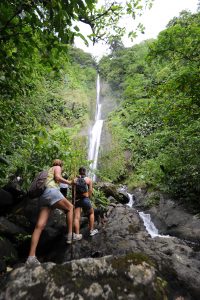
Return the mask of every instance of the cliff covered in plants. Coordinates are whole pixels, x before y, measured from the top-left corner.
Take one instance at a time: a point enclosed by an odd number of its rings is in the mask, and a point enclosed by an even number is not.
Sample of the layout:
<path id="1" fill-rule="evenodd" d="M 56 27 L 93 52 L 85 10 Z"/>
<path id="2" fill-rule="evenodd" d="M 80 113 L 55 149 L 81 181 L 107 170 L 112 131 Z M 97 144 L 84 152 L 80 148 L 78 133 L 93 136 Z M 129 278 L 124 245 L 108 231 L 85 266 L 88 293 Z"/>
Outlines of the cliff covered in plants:
<path id="1" fill-rule="evenodd" d="M 66 168 L 69 173 L 73 171 L 72 168 L 79 163 L 85 163 L 87 150 L 87 141 L 84 136 L 79 134 L 83 127 L 87 127 L 90 118 L 91 108 L 95 99 L 95 91 L 96 71 L 95 62 L 90 54 L 85 53 L 81 50 L 70 46 L 65 47 L 62 51 L 54 48 L 48 53 L 47 49 L 43 49 L 46 54 L 39 51 L 36 47 L 32 46 L 31 52 L 26 52 L 26 47 L 17 49 L 11 47 L 7 48 L 5 44 L 4 50 L 5 54 L 10 62 L 10 72 L 6 69 L 1 71 L 1 80 L 0 82 L 3 93 L 1 95 L 0 105 L 2 114 L 1 117 L 1 184 L 6 183 L 12 175 L 21 176 L 24 180 L 24 187 L 28 185 L 35 172 L 50 165 L 51 160 L 55 157 L 61 157 L 65 162 Z M 44 55 L 48 55 L 48 63 L 44 59 Z M 12 61 L 15 61 L 15 65 L 12 65 Z M 49 59 L 52 58 L 52 65 Z"/>
<path id="2" fill-rule="evenodd" d="M 132 188 L 140 186 L 150 189 L 156 189 L 171 194 L 175 199 L 180 199 L 186 204 L 199 208 L 199 200 L 200 178 L 199 172 L 200 160 L 199 156 L 200 146 L 199 132 L 200 130 L 199 89 L 200 34 L 199 27 L 200 13 L 194 14 L 183 11 L 179 17 L 171 20 L 165 30 L 161 32 L 156 40 L 150 40 L 129 48 L 124 48 L 120 42 L 116 42 L 111 54 L 102 58 L 100 65 L 101 76 L 108 82 L 120 101 L 120 107 L 110 115 L 107 126 L 112 136 L 111 143 L 111 148 L 106 151 L 102 151 L 100 160 L 101 172 L 101 177 L 114 181 L 124 181 Z M 112 171 L 108 171 L 108 163 Z"/>

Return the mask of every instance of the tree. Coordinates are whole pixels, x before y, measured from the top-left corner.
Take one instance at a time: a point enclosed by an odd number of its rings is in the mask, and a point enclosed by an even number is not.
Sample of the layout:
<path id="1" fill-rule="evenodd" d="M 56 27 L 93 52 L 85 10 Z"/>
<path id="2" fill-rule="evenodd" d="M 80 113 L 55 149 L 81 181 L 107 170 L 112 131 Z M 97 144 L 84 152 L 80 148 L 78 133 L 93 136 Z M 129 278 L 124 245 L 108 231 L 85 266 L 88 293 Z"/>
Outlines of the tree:
<path id="1" fill-rule="evenodd" d="M 122 16 L 131 15 L 134 19 L 136 15 L 144 6 L 151 5 L 152 0 L 129 0 L 126 4 L 122 4 L 119 0 L 114 1 L 108 0 L 103 6 L 99 6 L 96 0 L 72 0 L 68 1 L 62 0 L 57 0 L 53 1 L 47 0 L 14 0 L 12 1 L 2 0 L 0 4 L 0 47 L 1 51 L 0 56 L 1 67 L 0 76 L 0 87 L 4 95 L 11 97 L 19 93 L 27 93 L 30 89 L 29 80 L 35 73 L 32 68 L 40 61 L 45 65 L 49 65 L 53 67 L 55 71 L 59 71 L 62 66 L 59 62 L 58 56 L 62 53 L 66 53 L 67 49 L 65 45 L 73 42 L 75 36 L 79 36 L 87 42 L 87 38 L 92 40 L 94 43 L 101 39 L 110 40 L 112 36 L 119 36 L 125 33 L 125 27 L 119 25 L 119 21 Z M 79 25 L 79 21 L 89 25 L 92 33 L 85 37 L 81 32 Z"/>
<path id="2" fill-rule="evenodd" d="M 39 152 L 37 145 L 45 131 L 51 132 L 50 128 L 57 122 L 61 126 L 69 122 L 76 116 L 77 120 L 87 111 L 87 105 L 84 103 L 70 107 L 71 103 L 69 99 L 73 98 L 73 92 L 78 90 L 82 84 L 82 90 L 94 86 L 95 70 L 95 62 L 88 56 L 77 50 L 71 55 L 70 46 L 76 36 L 80 36 L 87 43 L 88 39 L 96 42 L 100 39 L 109 40 L 111 36 L 124 34 L 125 29 L 118 24 L 121 17 L 128 14 L 134 18 L 137 12 L 141 12 L 143 6 L 149 5 L 153 0 L 130 0 L 123 4 L 118 0 L 107 0 L 104 5 L 99 5 L 97 0 L 14 0 L 10 1 L 2 0 L 0 4 L 0 87 L 1 92 L 0 105 L 1 114 L 0 119 L 1 155 L 10 161 L 14 170 L 21 165 L 26 174 L 27 161 L 32 162 L 30 156 L 37 157 Z M 81 21 L 91 27 L 91 34 L 84 36 L 79 25 Z M 48 135 L 49 147 L 54 149 L 51 155 L 57 151 L 57 142 L 52 141 L 53 133 Z M 71 91 L 65 101 L 58 92 L 64 87 Z M 2 167 L 2 179 L 6 177 L 11 171 Z M 30 148 L 35 149 L 31 154 Z M 33 166 L 37 163 L 33 161 Z M 43 142 L 41 154 L 43 149 Z"/>
<path id="3" fill-rule="evenodd" d="M 108 123 L 111 135 L 110 141 L 115 138 L 122 147 L 118 151 L 118 156 L 122 152 L 129 153 L 127 164 L 119 168 L 125 170 L 123 175 L 127 176 L 126 183 L 133 187 L 143 186 L 164 191 L 172 195 L 175 199 L 180 200 L 188 206 L 199 208 L 200 175 L 200 141 L 199 137 L 200 127 L 200 112 L 199 108 L 200 90 L 200 78 L 199 74 L 200 60 L 200 31 L 199 27 L 200 13 L 194 14 L 185 11 L 169 22 L 167 29 L 161 32 L 156 40 L 147 42 L 119 51 L 116 57 L 109 56 L 103 58 L 100 62 L 100 69 L 103 75 L 113 88 L 121 91 L 120 96 L 121 106 L 109 118 Z M 118 167 L 115 162 L 115 156 L 110 150 L 103 159 L 109 162 L 109 169 L 103 164 L 103 175 L 113 168 Z M 118 180 L 117 174 L 112 173 L 108 179 Z"/>
<path id="4" fill-rule="evenodd" d="M 182 92 L 184 97 L 189 97 L 193 104 L 200 106 L 200 88 L 199 83 L 200 79 L 199 75 L 200 59 L 199 44 L 200 46 L 200 30 L 199 26 L 200 18 L 200 13 L 194 14 L 184 11 L 183 11 L 178 18 L 173 19 L 169 24 L 170 27 L 160 33 L 157 40 L 151 45 L 151 49 L 149 57 L 154 61 L 163 62 L 163 66 L 165 69 L 165 76 L 157 80 L 157 87 L 160 86 L 159 92 L 165 93 L 168 92 L 176 94 Z"/>

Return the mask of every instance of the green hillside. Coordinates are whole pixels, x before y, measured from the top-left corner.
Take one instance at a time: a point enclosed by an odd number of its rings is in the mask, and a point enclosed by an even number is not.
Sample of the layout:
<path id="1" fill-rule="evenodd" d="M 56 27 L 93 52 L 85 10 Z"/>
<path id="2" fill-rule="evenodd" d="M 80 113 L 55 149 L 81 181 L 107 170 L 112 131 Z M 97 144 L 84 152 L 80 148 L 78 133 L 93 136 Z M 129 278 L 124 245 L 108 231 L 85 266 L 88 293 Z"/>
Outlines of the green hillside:
<path id="1" fill-rule="evenodd" d="M 157 189 L 169 193 L 175 197 L 195 206 L 199 206 L 200 178 L 200 141 L 199 137 L 200 127 L 200 112 L 199 108 L 200 90 L 200 79 L 199 75 L 200 59 L 200 30 L 199 26 L 200 18 L 200 13 L 194 14 L 187 12 L 182 12 L 179 17 L 171 20 L 166 29 L 160 33 L 157 39 L 153 41 L 147 41 L 129 48 L 124 48 L 119 44 L 109 56 L 104 56 L 100 62 L 101 76 L 108 82 L 121 103 L 119 108 L 110 115 L 107 125 L 112 136 L 111 148 L 102 154 L 100 163 L 101 169 L 101 177 L 114 181 L 122 181 L 126 183 L 132 188 L 140 186 L 150 189 Z"/>

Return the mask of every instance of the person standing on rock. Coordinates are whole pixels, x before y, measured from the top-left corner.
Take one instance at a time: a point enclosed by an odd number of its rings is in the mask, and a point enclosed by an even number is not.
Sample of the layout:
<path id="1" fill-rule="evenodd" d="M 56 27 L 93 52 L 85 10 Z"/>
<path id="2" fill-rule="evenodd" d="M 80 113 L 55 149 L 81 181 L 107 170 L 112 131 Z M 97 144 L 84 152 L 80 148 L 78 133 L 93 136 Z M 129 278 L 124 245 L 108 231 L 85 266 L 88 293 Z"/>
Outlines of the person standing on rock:
<path id="1" fill-rule="evenodd" d="M 89 224 L 90 236 L 92 236 L 98 233 L 98 229 L 94 229 L 94 207 L 93 209 L 90 199 L 91 195 L 92 197 L 93 188 L 92 179 L 86 176 L 86 170 L 84 167 L 80 167 L 79 172 L 79 176 L 77 176 L 74 180 L 74 186 L 73 191 L 74 189 L 75 204 L 75 208 L 74 227 L 75 233 L 79 235 L 80 227 L 81 208 L 88 216 L 89 220 Z"/>
<path id="2" fill-rule="evenodd" d="M 67 224 L 68 228 L 67 243 L 71 243 L 72 239 L 72 232 L 73 214 L 73 206 L 71 202 L 66 199 L 60 191 L 60 187 L 59 184 L 62 183 L 71 184 L 72 182 L 62 177 L 62 173 L 63 163 L 60 159 L 55 159 L 53 162 L 53 166 L 48 170 L 48 174 L 46 182 L 46 188 L 42 195 L 40 196 L 39 200 L 39 204 L 40 210 L 37 222 L 34 231 L 32 235 L 31 244 L 28 259 L 27 257 L 26 264 L 29 265 L 38 265 L 41 263 L 37 259 L 35 255 L 37 246 L 42 232 L 47 222 L 49 217 L 52 210 L 56 208 L 63 210 L 67 215 Z M 80 236 L 74 234 L 73 239 L 76 240 L 80 239 Z"/>

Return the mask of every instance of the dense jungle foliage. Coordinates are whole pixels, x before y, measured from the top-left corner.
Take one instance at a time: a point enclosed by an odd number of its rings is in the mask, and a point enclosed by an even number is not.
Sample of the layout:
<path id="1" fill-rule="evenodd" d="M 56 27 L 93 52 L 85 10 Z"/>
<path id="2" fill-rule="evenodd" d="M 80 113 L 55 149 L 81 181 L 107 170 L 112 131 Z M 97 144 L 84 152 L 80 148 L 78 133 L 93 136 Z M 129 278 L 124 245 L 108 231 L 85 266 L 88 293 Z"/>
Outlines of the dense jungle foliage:
<path id="1" fill-rule="evenodd" d="M 111 54 L 102 58 L 99 65 L 101 75 L 111 86 L 115 94 L 120 99 L 121 104 L 117 111 L 110 115 L 107 125 L 113 137 L 110 151 L 102 152 L 100 162 L 102 178 L 117 181 L 124 179 L 132 188 L 140 186 L 167 192 L 177 199 L 181 199 L 184 203 L 199 207 L 200 179 L 200 140 L 199 136 L 200 128 L 200 29 L 200 13 L 193 14 L 183 11 L 178 18 L 172 19 L 165 30 L 161 32 L 156 40 L 150 40 L 129 48 L 124 48 L 120 41 L 116 41 Z"/>
<path id="2" fill-rule="evenodd" d="M 67 173 L 72 174 L 75 172 L 79 164 L 86 164 L 87 155 L 87 141 L 83 134 L 79 135 L 80 129 L 86 128 L 88 124 L 90 107 L 95 98 L 95 87 L 96 73 L 95 64 L 91 56 L 79 49 L 69 48 L 68 55 L 59 55 L 59 63 L 62 63 L 62 67 L 59 72 L 55 72 L 51 66 L 44 65 L 39 59 L 38 55 L 35 52 L 34 57 L 37 62 L 32 65 L 32 73 L 27 77 L 25 73 L 21 76 L 33 87 L 25 93 L 22 89 L 17 92 L 12 89 L 19 88 L 18 84 L 6 87 L 8 92 L 3 95 L 0 105 L 2 113 L 1 124 L 1 155 L 8 163 L 1 163 L 1 176 L 2 184 L 8 180 L 8 176 L 15 175 L 19 175 L 25 178 L 25 187 L 37 171 L 48 166 L 54 157 L 59 157 L 64 160 Z M 33 61 L 28 57 L 28 65 Z M 23 55 L 23 65 L 25 59 Z"/>
<path id="3" fill-rule="evenodd" d="M 51 1 L 31 0 L 16 0 L 10 1 L 2 0 L 0 4 L 0 88 L 1 92 L 0 103 L 1 114 L 0 119 L 0 136 L 1 140 L 0 159 L 1 166 L 0 170 L 0 185 L 3 186 L 12 176 L 21 175 L 24 181 L 24 187 L 27 187 L 35 172 L 50 165 L 52 159 L 56 157 L 63 159 L 68 173 L 74 173 L 77 166 L 83 163 L 88 164 L 86 160 L 87 144 L 83 136 L 83 132 L 93 108 L 92 104 L 95 100 L 95 93 L 96 67 L 92 56 L 72 47 L 75 37 L 81 37 L 87 44 L 89 39 L 94 42 L 103 39 L 108 41 L 112 39 L 112 35 L 118 36 L 124 33 L 125 28 L 119 25 L 119 21 L 122 16 L 131 15 L 133 20 L 137 14 L 145 7 L 151 7 L 152 0 L 131 0 L 124 4 L 119 1 L 106 1 L 105 5 L 101 5 L 95 0 L 72 0 L 68 1 L 60 0 Z M 87 36 L 82 34 L 80 23 L 86 24 L 92 30 Z M 140 23 L 137 27 L 142 30 Z M 130 36 L 135 34 L 130 31 Z"/>

